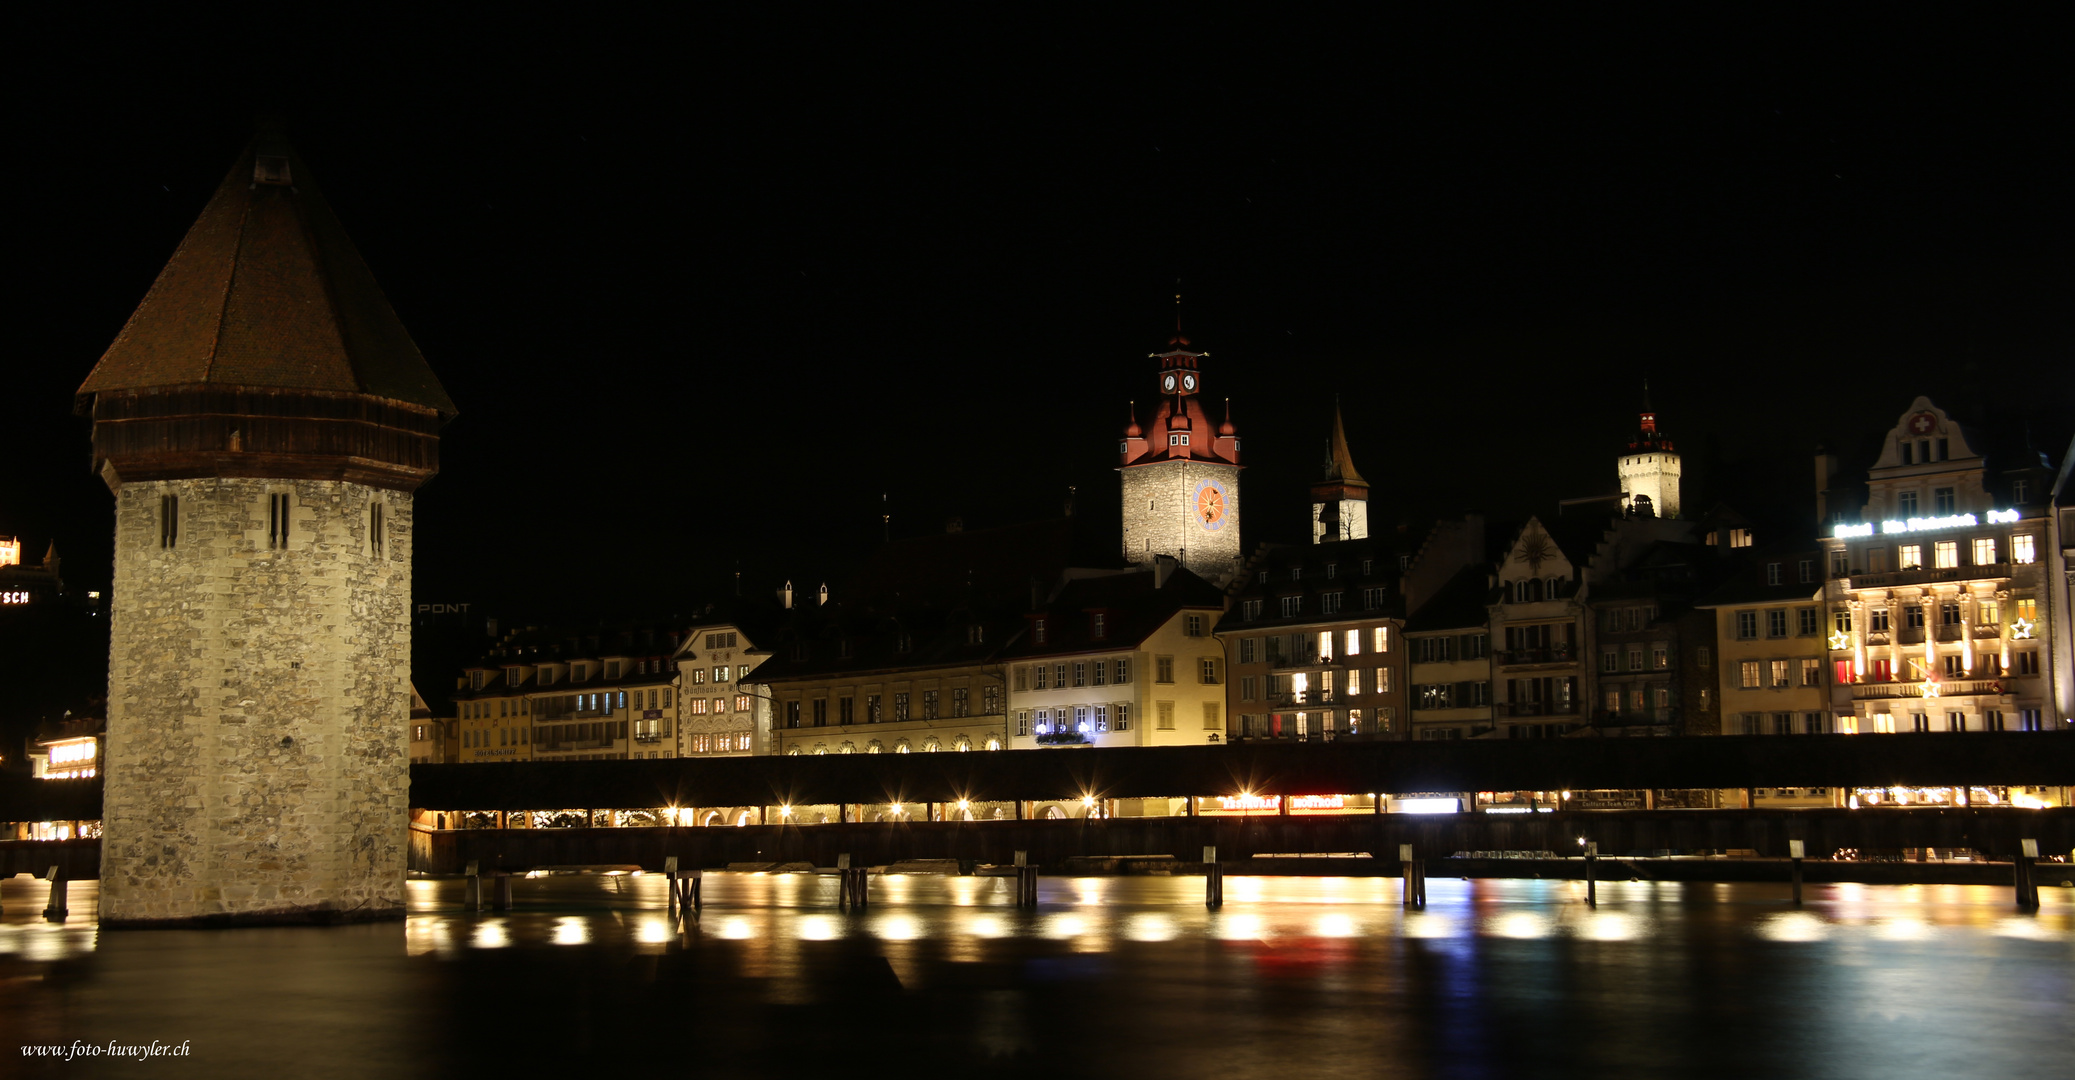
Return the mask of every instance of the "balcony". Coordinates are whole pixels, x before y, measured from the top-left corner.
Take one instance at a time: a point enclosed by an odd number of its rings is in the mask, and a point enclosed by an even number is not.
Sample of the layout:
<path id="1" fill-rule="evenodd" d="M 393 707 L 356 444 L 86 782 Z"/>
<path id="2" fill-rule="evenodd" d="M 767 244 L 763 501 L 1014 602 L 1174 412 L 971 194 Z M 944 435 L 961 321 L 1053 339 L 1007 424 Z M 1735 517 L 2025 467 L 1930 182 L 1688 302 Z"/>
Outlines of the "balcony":
<path id="1" fill-rule="evenodd" d="M 2005 692 L 2001 680 L 1976 679 L 1948 681 L 1933 684 L 1938 688 L 1934 696 L 1927 699 L 1923 691 L 1926 684 L 1919 682 L 1864 682 L 1851 684 L 1852 700 L 1898 700 L 1907 699 L 1928 700 L 1975 695 L 1999 695 Z"/>
<path id="2" fill-rule="evenodd" d="M 1972 626 L 1971 636 L 1976 639 L 1995 639 L 2001 637 L 2001 626 L 1996 624 L 1980 624 Z"/>
<path id="3" fill-rule="evenodd" d="M 1498 664 L 1511 666 L 1546 664 L 1561 664 L 1574 662 L 1574 649 L 1567 645 L 1549 647 L 1498 651 L 1493 654 Z"/>
<path id="4" fill-rule="evenodd" d="M 1895 643 L 1903 645 L 1923 644 L 1927 633 L 1923 627 L 1906 627 L 1895 631 Z"/>
<path id="5" fill-rule="evenodd" d="M 1950 624 L 1948 625 L 1940 625 L 1937 629 L 1937 640 L 1943 642 L 1955 642 L 1963 639 L 1965 627 L 1958 624 Z"/>
<path id="6" fill-rule="evenodd" d="M 1934 583 L 2010 577 L 2012 572 L 2011 563 L 1999 563 L 1947 568 L 1917 568 L 1879 573 L 1854 574 L 1840 584 L 1848 590 L 1887 588 Z"/>
<path id="7" fill-rule="evenodd" d="M 1321 657 L 1316 651 L 1296 654 L 1278 654 L 1269 656 L 1269 663 L 1273 669 L 1290 669 L 1312 667 L 1319 667 L 1332 662 L 1332 657 Z"/>
<path id="8" fill-rule="evenodd" d="M 562 752 L 599 749 L 610 749 L 616 747 L 616 739 L 583 739 L 581 740 L 546 741 L 537 741 L 532 745 L 536 753 L 549 752 Z"/>
<path id="9" fill-rule="evenodd" d="M 662 734 L 653 732 L 637 732 L 632 736 L 635 742 L 642 743 L 652 744 L 662 741 L 664 737 Z"/>
<path id="10" fill-rule="evenodd" d="M 1088 735 L 1077 732 L 1052 732 L 1035 736 L 1035 742 L 1040 745 L 1085 745 L 1090 743 L 1094 740 Z"/>

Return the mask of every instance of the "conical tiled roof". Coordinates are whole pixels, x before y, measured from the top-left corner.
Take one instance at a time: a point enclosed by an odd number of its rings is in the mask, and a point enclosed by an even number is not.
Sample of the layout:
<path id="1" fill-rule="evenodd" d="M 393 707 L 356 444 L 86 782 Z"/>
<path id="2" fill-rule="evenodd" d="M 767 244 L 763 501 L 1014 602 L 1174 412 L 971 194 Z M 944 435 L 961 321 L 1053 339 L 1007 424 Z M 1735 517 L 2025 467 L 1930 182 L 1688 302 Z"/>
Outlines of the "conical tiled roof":
<path id="1" fill-rule="evenodd" d="M 313 181 L 309 169 L 277 130 L 262 129 L 238 159 L 126 325 L 78 391 L 82 412 L 97 393 L 199 385 L 366 394 L 436 410 L 444 421 L 457 411 Z"/>
<path id="2" fill-rule="evenodd" d="M 1323 477 L 1324 481 L 1366 486 L 1366 482 L 1357 471 L 1352 461 L 1345 434 L 1340 406 L 1336 401 L 1333 425 Z"/>

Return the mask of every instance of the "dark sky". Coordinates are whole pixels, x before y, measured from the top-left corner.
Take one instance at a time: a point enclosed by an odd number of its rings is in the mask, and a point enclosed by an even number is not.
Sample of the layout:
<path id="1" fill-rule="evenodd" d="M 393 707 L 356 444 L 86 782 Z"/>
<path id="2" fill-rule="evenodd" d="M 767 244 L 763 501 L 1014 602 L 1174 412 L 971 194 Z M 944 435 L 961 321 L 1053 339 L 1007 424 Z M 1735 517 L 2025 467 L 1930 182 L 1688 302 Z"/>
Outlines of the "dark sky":
<path id="1" fill-rule="evenodd" d="M 444 472 L 420 493 L 416 594 L 520 618 L 684 611 L 740 568 L 755 586 L 833 576 L 875 540 L 882 492 L 901 534 L 1055 514 L 1070 484 L 1091 523 L 1114 527 L 1114 441 L 1129 398 L 1146 402 L 1181 278 L 1189 333 L 1208 349 L 1207 390 L 1230 397 L 1246 449 L 1246 542 L 1298 538 L 1336 393 L 1381 526 L 1480 508 L 1497 514 L 1608 489 L 1645 380 L 1688 461 L 1688 506 L 1720 498 L 1799 527 L 1809 512 L 1808 454 L 1819 441 L 1854 450 L 1922 393 L 2061 454 L 2072 422 L 2068 24 L 1985 26 L 1882 11 L 1881 22 L 1638 21 L 1637 12 L 1415 22 L 1203 23 L 1185 7 L 1138 21 L 1083 10 L 1070 21 L 961 21 L 960 8 L 901 23 L 885 8 L 839 18 L 799 8 L 764 26 L 563 10 L 376 22 L 348 8 L 286 25 L 278 5 L 147 24 L 109 14 L 62 23 L 17 15 L 13 43 L 14 275 L 0 532 L 59 545 L 76 588 L 106 582 L 112 513 L 70 396 L 137 303 L 264 111 L 275 108 L 462 413 L 443 435 Z"/>

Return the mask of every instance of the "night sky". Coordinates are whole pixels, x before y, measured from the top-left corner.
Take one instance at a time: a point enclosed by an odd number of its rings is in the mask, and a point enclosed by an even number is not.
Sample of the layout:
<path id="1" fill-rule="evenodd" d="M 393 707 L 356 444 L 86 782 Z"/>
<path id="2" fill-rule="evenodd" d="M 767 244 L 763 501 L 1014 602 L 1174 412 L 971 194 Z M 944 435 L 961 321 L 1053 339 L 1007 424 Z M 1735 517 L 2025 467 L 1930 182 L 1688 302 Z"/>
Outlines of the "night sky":
<path id="1" fill-rule="evenodd" d="M 2067 25 L 1913 21 L 1649 23 L 1632 11 L 1513 18 L 1499 7 L 1460 22 L 1205 22 L 1185 7 L 1134 20 L 1088 11 L 991 23 L 801 9 L 762 25 L 561 11 L 377 22 L 345 11 L 284 25 L 284 8 L 253 7 L 147 25 L 129 16 L 16 22 L 12 82 L 15 280 L 0 532 L 21 534 L 33 558 L 55 536 L 75 589 L 106 585 L 113 514 L 70 398 L 192 222 L 263 111 L 276 111 L 462 413 L 443 433 L 443 471 L 419 496 L 416 596 L 520 619 L 667 616 L 731 585 L 834 579 L 877 539 L 882 492 L 900 535 L 1056 515 L 1071 484 L 1092 527 L 1115 529 L 1114 443 L 1130 398 L 1146 403 L 1181 279 L 1184 329 L 1208 351 L 1206 390 L 1230 398 L 1245 446 L 1245 542 L 1299 539 L 1336 394 L 1381 528 L 1479 508 L 1498 516 L 1614 489 L 1613 457 L 1634 425 L 1643 380 L 1687 461 L 1689 509 L 1725 499 L 1781 532 L 1812 526 L 1809 453 L 1823 441 L 1863 468 L 1867 444 L 1921 392 L 2001 433 L 2024 430 L 2058 460 L 2074 426 Z"/>

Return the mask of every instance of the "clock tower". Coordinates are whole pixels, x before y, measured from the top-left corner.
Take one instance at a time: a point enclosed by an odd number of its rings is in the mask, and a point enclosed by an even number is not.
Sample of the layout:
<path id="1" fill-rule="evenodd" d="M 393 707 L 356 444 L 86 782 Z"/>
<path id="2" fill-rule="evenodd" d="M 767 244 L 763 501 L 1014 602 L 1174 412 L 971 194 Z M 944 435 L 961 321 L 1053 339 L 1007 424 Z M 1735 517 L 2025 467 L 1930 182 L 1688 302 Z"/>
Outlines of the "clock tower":
<path id="1" fill-rule="evenodd" d="M 1168 555 L 1204 579 L 1221 584 L 1235 573 L 1240 557 L 1238 473 L 1239 445 L 1227 398 L 1223 423 L 1212 423 L 1204 403 L 1202 361 L 1208 356 L 1177 331 L 1165 349 L 1150 355 L 1159 364 L 1155 376 L 1156 404 L 1143 427 L 1134 402 L 1119 448 L 1122 500 L 1122 552 L 1127 562 L 1149 565 L 1155 555 Z"/>
<path id="2" fill-rule="evenodd" d="M 1680 511 L 1680 489 L 1681 461 L 1670 440 L 1658 430 L 1655 415 L 1650 403 L 1646 383 L 1639 430 L 1619 459 L 1618 472 L 1623 506 L 1628 515 L 1678 518 Z"/>

